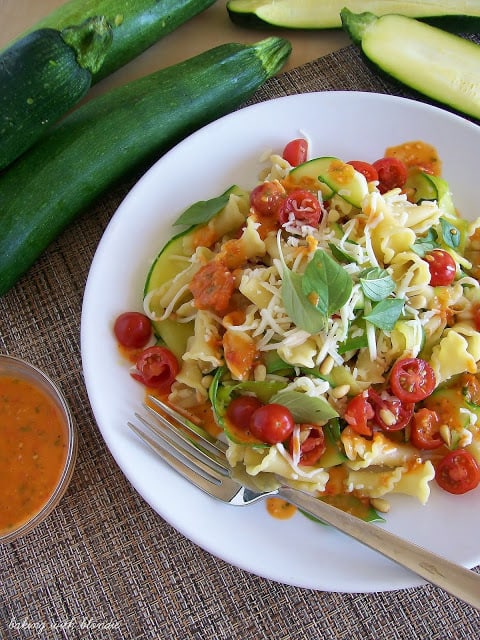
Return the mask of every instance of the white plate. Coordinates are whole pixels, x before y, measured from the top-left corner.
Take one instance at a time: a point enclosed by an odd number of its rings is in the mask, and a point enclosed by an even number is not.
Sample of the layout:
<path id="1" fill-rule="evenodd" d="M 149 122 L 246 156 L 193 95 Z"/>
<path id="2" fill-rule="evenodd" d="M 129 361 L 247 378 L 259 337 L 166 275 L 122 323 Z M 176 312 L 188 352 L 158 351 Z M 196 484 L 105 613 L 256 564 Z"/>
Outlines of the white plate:
<path id="1" fill-rule="evenodd" d="M 121 311 L 140 309 L 143 284 L 151 262 L 172 233 L 171 222 L 192 202 L 217 196 L 233 183 L 250 189 L 255 184 L 261 164 L 257 161 L 266 148 L 280 152 L 287 141 L 306 133 L 312 141 L 311 155 L 335 155 L 345 160 L 358 159 L 373 161 L 382 156 L 386 146 L 419 139 L 437 146 L 457 204 L 465 216 L 478 214 L 478 150 L 480 146 L 480 128 L 448 112 L 412 101 L 389 96 L 354 92 L 326 92 L 290 96 L 266 102 L 230 114 L 196 132 L 160 159 L 129 193 L 112 219 L 98 247 L 87 282 L 83 305 L 81 338 L 84 373 L 89 397 L 100 430 L 116 461 L 130 482 L 159 515 L 194 543 L 231 564 L 265 578 L 300 587 L 343 592 L 366 592 L 390 590 L 420 585 L 421 579 L 335 530 L 313 523 L 298 513 L 291 519 L 283 522 L 268 515 L 264 503 L 244 508 L 229 507 L 209 498 L 162 464 L 125 426 L 142 402 L 144 390 L 130 378 L 126 364 L 119 356 L 112 333 L 113 320 Z M 480 548 L 476 533 L 480 528 L 479 490 L 456 498 L 434 488 L 428 506 L 420 506 L 415 500 L 397 496 L 384 526 L 389 530 L 469 567 L 480 563 Z"/>

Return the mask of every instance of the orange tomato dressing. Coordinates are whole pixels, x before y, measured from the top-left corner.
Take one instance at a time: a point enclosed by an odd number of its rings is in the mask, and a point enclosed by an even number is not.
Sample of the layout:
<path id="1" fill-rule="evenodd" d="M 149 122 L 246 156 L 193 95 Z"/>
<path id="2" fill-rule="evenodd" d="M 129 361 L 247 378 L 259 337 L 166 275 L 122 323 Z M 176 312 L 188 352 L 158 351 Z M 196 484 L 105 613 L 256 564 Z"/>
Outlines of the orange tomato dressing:
<path id="1" fill-rule="evenodd" d="M 429 144 L 422 141 L 411 141 L 387 149 L 385 155 L 388 157 L 395 157 L 403 162 L 408 168 L 415 167 L 419 167 L 423 170 L 433 175 L 440 176 L 442 170 L 441 161 L 436 148 Z"/>
<path id="2" fill-rule="evenodd" d="M 0 503 L 0 533 L 5 533 L 24 523 L 41 510 L 53 493 L 64 468 L 67 455 L 68 445 L 67 427 L 60 411 L 48 394 L 29 381 L 12 376 L 0 376 L 0 487 L 2 499 Z"/>
<path id="3" fill-rule="evenodd" d="M 267 512 L 273 517 L 284 520 L 293 517 L 298 509 L 294 506 L 281 498 L 275 497 L 270 497 L 266 499 L 266 504 Z"/>
<path id="4" fill-rule="evenodd" d="M 218 437 L 222 430 L 215 421 L 212 408 L 209 402 L 205 402 L 186 409 L 178 406 L 171 407 L 195 424 L 202 427 L 205 431 L 214 437 Z M 157 390 L 149 388 L 146 391 L 145 404 L 151 404 L 148 400 L 148 395 L 156 397 L 165 403 L 170 404 L 168 401 L 168 395 L 159 394 Z M 155 404 L 150 405 L 157 411 L 161 411 Z"/>

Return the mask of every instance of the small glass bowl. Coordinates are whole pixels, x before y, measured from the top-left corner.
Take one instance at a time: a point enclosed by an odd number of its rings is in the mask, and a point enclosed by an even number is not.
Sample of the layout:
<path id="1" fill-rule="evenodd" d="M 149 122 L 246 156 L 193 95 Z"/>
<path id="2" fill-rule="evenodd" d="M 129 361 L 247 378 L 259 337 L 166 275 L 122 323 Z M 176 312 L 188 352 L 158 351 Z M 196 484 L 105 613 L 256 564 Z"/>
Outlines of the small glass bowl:
<path id="1" fill-rule="evenodd" d="M 31 516 L 13 528 L 0 533 L 0 543 L 8 543 L 30 532 L 48 516 L 58 504 L 65 492 L 71 479 L 76 462 L 78 446 L 78 437 L 71 413 L 63 395 L 58 386 L 39 369 L 23 360 L 12 356 L 0 355 L 0 376 L 13 376 L 30 383 L 45 393 L 54 403 L 60 412 L 66 430 L 67 442 L 67 448 L 66 457 L 56 486 L 52 486 L 51 494 L 41 508 Z"/>

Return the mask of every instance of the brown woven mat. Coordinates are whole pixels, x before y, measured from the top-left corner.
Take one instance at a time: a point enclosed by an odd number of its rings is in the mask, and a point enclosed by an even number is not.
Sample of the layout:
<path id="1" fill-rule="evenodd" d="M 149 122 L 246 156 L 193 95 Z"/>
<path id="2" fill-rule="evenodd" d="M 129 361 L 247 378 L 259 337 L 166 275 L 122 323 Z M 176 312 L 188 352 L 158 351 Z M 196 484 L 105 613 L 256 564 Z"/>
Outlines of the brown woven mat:
<path id="1" fill-rule="evenodd" d="M 151 638 L 273 640 L 425 640 L 473 640 L 480 637 L 480 614 L 432 586 L 375 594 L 342 594 L 311 591 L 272 583 L 231 566 L 196 547 L 160 518 L 130 486 L 105 446 L 93 418 L 83 384 L 79 343 L 79 332 L 82 295 L 91 260 L 106 224 L 134 181 L 132 180 L 107 196 L 62 235 L 14 289 L 0 299 L 0 351 L 28 359 L 50 373 L 63 387 L 80 431 L 80 452 L 73 480 L 61 504 L 42 526 L 20 541 L 0 547 L 0 635 L 3 639 L 18 638 L 144 639 Z M 322 90 L 355 90 L 410 95 L 398 86 L 374 75 L 351 46 L 272 79 L 250 100 L 249 104 L 288 94 Z M 477 536 L 479 531 L 464 533 Z"/>

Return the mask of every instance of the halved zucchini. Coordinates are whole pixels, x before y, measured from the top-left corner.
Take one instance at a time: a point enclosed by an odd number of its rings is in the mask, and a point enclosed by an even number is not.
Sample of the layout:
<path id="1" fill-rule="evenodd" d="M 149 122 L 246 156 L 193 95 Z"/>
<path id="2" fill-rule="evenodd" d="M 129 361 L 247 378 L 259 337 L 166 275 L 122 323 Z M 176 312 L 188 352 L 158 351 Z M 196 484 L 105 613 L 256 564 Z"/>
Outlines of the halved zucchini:
<path id="1" fill-rule="evenodd" d="M 340 15 L 341 10 L 347 5 L 349 9 L 355 12 L 371 11 L 377 15 L 399 14 L 415 18 L 425 18 L 448 30 L 467 33 L 477 33 L 480 29 L 480 5 L 472 2 L 468 3 L 458 0 L 422 0 L 351 0 L 347 3 L 343 0 L 228 0 L 227 7 L 230 18 L 233 22 L 242 26 L 263 28 L 270 26 L 295 29 L 327 29 L 338 28 L 342 26 Z"/>
<path id="2" fill-rule="evenodd" d="M 357 208 L 361 208 L 363 200 L 368 193 L 368 184 L 364 175 L 356 170 L 350 165 L 340 160 L 336 160 L 329 165 L 326 172 L 319 176 L 319 180 L 324 183 L 335 193 L 341 196 L 347 202 Z"/>
<path id="3" fill-rule="evenodd" d="M 480 118 L 480 46 L 468 40 L 410 18 L 399 15 L 386 15 L 379 17 L 371 13 L 356 14 L 346 8 L 341 11 L 342 24 L 354 42 L 360 46 L 365 56 L 382 71 L 411 88 L 435 100 L 476 118 Z"/>
<path id="4" fill-rule="evenodd" d="M 188 229 L 173 237 L 163 248 L 153 263 L 147 276 L 144 291 L 144 297 L 168 281 L 172 279 L 185 268 L 185 257 L 189 257 L 189 251 L 184 248 L 189 245 L 185 241 L 188 235 L 192 233 L 192 229 Z M 179 323 L 168 318 L 163 320 L 152 322 L 155 335 L 180 359 L 185 352 L 188 338 L 193 335 L 194 327 L 193 322 L 185 323 Z"/>
<path id="5" fill-rule="evenodd" d="M 321 175 L 326 174 L 333 161 L 340 161 L 334 157 L 321 157 L 312 159 L 299 165 L 290 171 L 289 177 L 296 185 L 310 189 L 315 189 L 321 192 L 324 200 L 327 200 L 333 196 L 334 192 L 331 188 L 319 179 Z"/>

